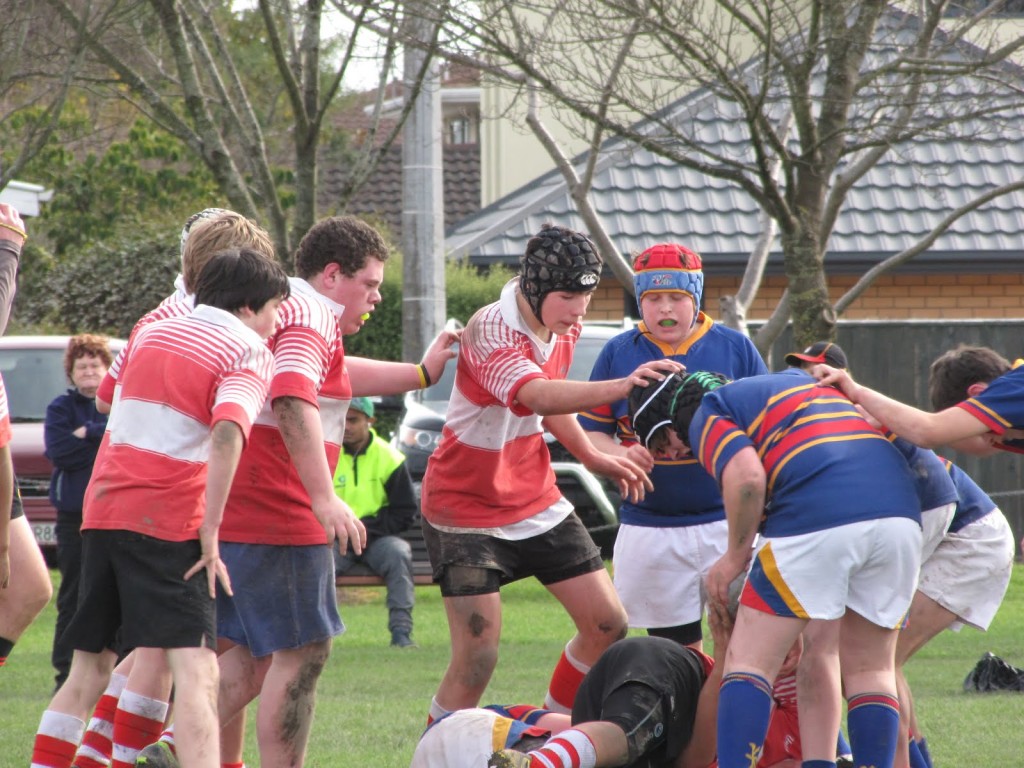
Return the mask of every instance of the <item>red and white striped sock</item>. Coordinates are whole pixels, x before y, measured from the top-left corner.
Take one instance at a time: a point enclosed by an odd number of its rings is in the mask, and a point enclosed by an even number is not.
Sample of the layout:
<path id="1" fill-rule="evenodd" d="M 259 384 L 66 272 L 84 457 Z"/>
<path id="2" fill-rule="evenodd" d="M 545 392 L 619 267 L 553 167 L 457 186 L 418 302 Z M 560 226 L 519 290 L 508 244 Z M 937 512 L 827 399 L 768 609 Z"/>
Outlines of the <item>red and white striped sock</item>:
<path id="1" fill-rule="evenodd" d="M 544 707 L 552 711 L 565 714 L 570 714 L 576 693 L 586 673 L 591 667 L 574 657 L 570 652 L 567 644 L 552 675 L 549 685 L 549 689 L 545 698 Z"/>
<path id="2" fill-rule="evenodd" d="M 174 724 L 170 723 L 163 731 L 160 736 L 159 741 L 167 743 L 170 748 L 172 753 L 176 754 L 175 743 Z"/>
<path id="3" fill-rule="evenodd" d="M 428 713 L 427 725 L 428 725 L 450 713 L 450 710 L 448 710 L 438 703 L 437 698 L 433 696 Z"/>
<path id="4" fill-rule="evenodd" d="M 77 748 L 85 729 L 85 723 L 80 719 L 70 715 L 46 709 L 42 716 L 33 747 L 31 768 L 70 768 Z"/>
<path id="5" fill-rule="evenodd" d="M 133 768 L 139 751 L 157 740 L 163 730 L 169 706 L 167 701 L 163 701 L 125 690 L 121 695 L 115 716 L 113 733 L 112 768 Z"/>
<path id="6" fill-rule="evenodd" d="M 531 759 L 530 768 L 594 768 L 597 759 L 596 750 L 593 743 L 585 733 L 576 729 L 570 729 L 560 733 L 545 743 L 540 749 L 531 751 L 527 754 Z"/>
<path id="7" fill-rule="evenodd" d="M 94 709 L 74 760 L 74 765 L 80 768 L 107 768 L 110 764 L 115 714 L 119 698 L 127 682 L 127 676 L 120 674 L 113 674 L 107 688 Z"/>

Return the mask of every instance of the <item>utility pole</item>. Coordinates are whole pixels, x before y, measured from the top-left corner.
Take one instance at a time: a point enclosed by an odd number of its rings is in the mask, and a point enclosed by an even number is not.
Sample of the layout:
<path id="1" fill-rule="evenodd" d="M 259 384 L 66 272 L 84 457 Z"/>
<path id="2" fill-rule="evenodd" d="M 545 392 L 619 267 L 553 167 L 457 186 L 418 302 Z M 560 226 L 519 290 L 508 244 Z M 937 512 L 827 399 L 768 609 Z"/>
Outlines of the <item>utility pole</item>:
<path id="1" fill-rule="evenodd" d="M 410 45 L 403 53 L 404 98 L 415 98 L 411 89 L 426 61 L 429 68 L 422 82 L 422 89 L 403 128 L 403 207 L 402 211 L 403 295 L 402 302 L 403 360 L 419 361 L 429 343 L 442 330 L 446 315 L 446 298 L 443 241 L 444 229 L 442 131 L 439 63 L 428 52 Z M 421 0 L 410 0 L 406 5 L 405 25 L 408 37 L 426 42 L 434 39 L 433 25 L 428 19 L 429 14 L 421 11 Z"/>

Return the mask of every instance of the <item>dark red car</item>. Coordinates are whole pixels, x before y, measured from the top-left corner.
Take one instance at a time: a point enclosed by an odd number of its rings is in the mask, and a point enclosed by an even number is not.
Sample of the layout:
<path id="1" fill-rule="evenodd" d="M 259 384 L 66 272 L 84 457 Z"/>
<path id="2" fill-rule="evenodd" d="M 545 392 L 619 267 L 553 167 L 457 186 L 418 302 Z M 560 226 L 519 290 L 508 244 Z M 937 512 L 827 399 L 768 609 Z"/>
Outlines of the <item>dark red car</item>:
<path id="1" fill-rule="evenodd" d="M 13 463 L 26 514 L 36 539 L 48 561 L 52 563 L 56 544 L 55 529 L 56 511 L 48 499 L 49 484 L 52 466 L 44 454 L 44 421 L 47 405 L 70 386 L 63 369 L 63 356 L 70 336 L 0 336 L 0 368 L 7 394 L 13 433 L 11 447 Z M 115 354 L 126 342 L 112 339 L 110 345 Z"/>

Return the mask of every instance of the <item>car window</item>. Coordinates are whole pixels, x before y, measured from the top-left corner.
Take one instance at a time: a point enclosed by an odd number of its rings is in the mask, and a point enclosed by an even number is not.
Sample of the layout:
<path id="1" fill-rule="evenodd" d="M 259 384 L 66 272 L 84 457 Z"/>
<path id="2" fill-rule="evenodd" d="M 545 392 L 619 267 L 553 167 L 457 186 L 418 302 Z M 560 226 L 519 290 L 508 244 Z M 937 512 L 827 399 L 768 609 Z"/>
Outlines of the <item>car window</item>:
<path id="1" fill-rule="evenodd" d="M 574 349 L 573 361 L 567 374 L 568 379 L 580 381 L 589 381 L 594 362 L 607 341 L 607 338 L 580 337 Z"/>
<path id="2" fill-rule="evenodd" d="M 457 366 L 454 358 L 446 365 L 443 373 L 440 379 L 429 387 L 423 390 L 419 400 L 434 402 L 446 402 L 450 400 L 451 394 L 454 384 L 455 374 Z M 457 353 L 459 345 L 455 344 L 452 348 Z"/>
<path id="3" fill-rule="evenodd" d="M 12 421 L 44 421 L 47 405 L 69 387 L 63 368 L 64 349 L 0 349 L 0 370 L 7 393 L 9 410 Z"/>

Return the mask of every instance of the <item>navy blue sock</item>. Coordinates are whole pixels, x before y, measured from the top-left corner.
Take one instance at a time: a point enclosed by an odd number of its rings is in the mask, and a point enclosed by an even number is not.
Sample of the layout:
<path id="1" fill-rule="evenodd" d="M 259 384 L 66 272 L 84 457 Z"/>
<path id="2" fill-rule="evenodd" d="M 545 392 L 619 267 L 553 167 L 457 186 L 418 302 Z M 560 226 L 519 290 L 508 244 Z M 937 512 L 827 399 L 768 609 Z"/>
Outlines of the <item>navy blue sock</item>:
<path id="1" fill-rule="evenodd" d="M 927 768 L 933 768 L 933 762 L 925 738 L 922 737 L 915 742 L 919 749 L 921 755 L 925 761 Z"/>
<path id="2" fill-rule="evenodd" d="M 834 761 L 822 760 L 806 760 L 801 762 L 801 768 L 836 768 L 836 764 Z"/>
<path id="3" fill-rule="evenodd" d="M 14 646 L 15 642 L 3 637 L 0 637 L 0 667 L 4 666 L 7 658 Z"/>
<path id="4" fill-rule="evenodd" d="M 844 734 L 841 728 L 838 733 L 836 753 L 837 756 L 851 755 L 852 751 L 851 747 Z"/>
<path id="5" fill-rule="evenodd" d="M 747 768 L 756 763 L 760 756 L 770 717 L 772 685 L 766 680 L 755 674 L 738 672 L 726 675 L 721 682 L 717 725 L 718 731 L 718 768 Z"/>
<path id="6" fill-rule="evenodd" d="M 909 758 L 910 768 L 929 768 L 927 763 L 920 750 L 918 743 L 912 739 L 909 741 Z"/>
<path id="7" fill-rule="evenodd" d="M 899 727 L 899 704 L 896 697 L 885 693 L 864 693 L 849 698 L 847 721 L 850 741 L 852 746 L 855 765 L 879 768 L 892 768 Z"/>

